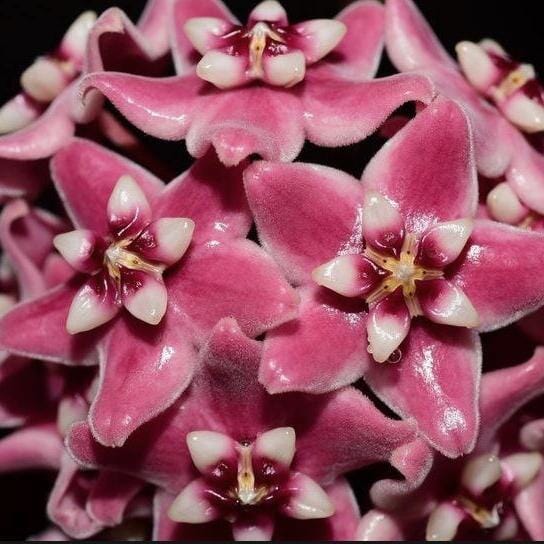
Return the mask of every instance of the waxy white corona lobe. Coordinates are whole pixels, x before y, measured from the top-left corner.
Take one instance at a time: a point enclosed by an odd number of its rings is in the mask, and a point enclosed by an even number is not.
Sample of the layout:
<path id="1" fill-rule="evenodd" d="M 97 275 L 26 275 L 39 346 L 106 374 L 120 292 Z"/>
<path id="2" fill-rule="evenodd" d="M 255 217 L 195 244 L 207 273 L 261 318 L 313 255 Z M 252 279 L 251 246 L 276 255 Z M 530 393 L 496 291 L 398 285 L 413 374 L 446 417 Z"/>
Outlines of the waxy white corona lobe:
<path id="1" fill-rule="evenodd" d="M 458 286 L 452 284 L 445 276 L 448 267 L 460 256 L 470 237 L 474 222 L 468 218 L 435 224 L 422 234 L 408 233 L 398 210 L 394 204 L 378 193 L 369 193 L 366 198 L 362 211 L 362 220 L 366 246 L 361 255 L 341 255 L 315 269 L 312 274 L 313 280 L 320 285 L 348 297 L 361 296 L 369 304 L 370 312 L 367 327 L 369 350 L 376 361 L 385 362 L 404 340 L 408 334 L 411 318 L 423 315 L 434 322 L 446 325 L 473 328 L 479 325 L 479 317 L 470 300 Z"/>
<path id="2" fill-rule="evenodd" d="M 343 38 L 346 32 L 346 26 L 340 21 L 324 19 L 313 20 L 289 26 L 285 11 L 277 1 L 267 0 L 257 6 L 251 13 L 246 26 L 239 26 L 224 20 L 208 17 L 201 17 L 190 19 L 185 23 L 184 29 L 187 37 L 198 52 L 203 55 L 196 69 L 198 76 L 218 87 L 224 89 L 239 86 L 254 80 L 260 80 L 271 85 L 283 87 L 292 87 L 304 79 L 307 65 L 315 63 L 330 53 Z"/>
<path id="3" fill-rule="evenodd" d="M 210 431 L 195 431 L 187 434 L 187 445 L 194 464 L 203 476 L 193 481 L 182 490 L 170 507 L 169 516 L 173 521 L 185 523 L 205 523 L 222 517 L 233 523 L 233 532 L 237 538 L 248 536 L 272 538 L 273 526 L 269 521 L 259 521 L 263 512 L 268 512 L 267 520 L 272 509 L 286 516 L 301 520 L 328 518 L 334 514 L 334 507 L 326 492 L 313 479 L 290 468 L 295 454 L 296 431 L 289 426 L 264 432 L 252 441 L 239 442 L 221 433 Z"/>
<path id="4" fill-rule="evenodd" d="M 125 175 L 120 178 L 114 188 L 107 204 L 107 214 L 110 234 L 105 237 L 87 230 L 78 230 L 58 235 L 54 240 L 55 247 L 72 267 L 83 273 L 92 274 L 75 296 L 68 313 L 66 326 L 70 334 L 88 331 L 101 325 L 112 319 L 123 305 L 135 317 L 151 325 L 159 324 L 166 312 L 168 293 L 162 279 L 164 270 L 179 260 L 188 248 L 194 231 L 193 220 L 182 218 L 161 218 L 152 222 L 151 208 L 145 195 L 134 179 Z"/>

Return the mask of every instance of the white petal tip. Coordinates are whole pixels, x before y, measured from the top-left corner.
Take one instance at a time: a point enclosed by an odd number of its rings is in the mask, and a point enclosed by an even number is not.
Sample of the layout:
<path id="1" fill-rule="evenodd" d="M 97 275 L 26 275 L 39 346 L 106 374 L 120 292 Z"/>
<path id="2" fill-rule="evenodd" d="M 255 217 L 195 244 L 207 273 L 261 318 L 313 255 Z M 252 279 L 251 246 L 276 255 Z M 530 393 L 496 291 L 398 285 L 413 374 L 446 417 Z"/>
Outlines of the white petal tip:
<path id="1" fill-rule="evenodd" d="M 65 260 L 72 265 L 77 266 L 84 259 L 88 258 L 91 254 L 94 246 L 92 233 L 84 230 L 76 230 L 60 234 L 54 237 L 53 241 L 53 245 Z"/>
<path id="2" fill-rule="evenodd" d="M 495 81 L 500 75 L 497 68 L 491 59 L 487 51 L 479 45 L 468 41 L 464 41 L 457 44 L 456 50 L 460 66 L 466 77 L 473 86 L 482 91 L 486 91 Z"/>
<path id="3" fill-rule="evenodd" d="M 255 452 L 259 455 L 271 460 L 279 463 L 286 467 L 290 466 L 295 453 L 296 436 L 295 431 L 292 427 L 283 427 L 270 430 L 260 435 L 257 439 L 255 445 Z"/>
<path id="4" fill-rule="evenodd" d="M 478 495 L 496 483 L 501 478 L 502 472 L 500 461 L 495 455 L 484 454 L 476 457 L 467 462 L 464 468 L 461 479 L 463 486 L 473 494 Z"/>
<path id="5" fill-rule="evenodd" d="M 516 484 L 518 488 L 522 488 L 528 485 L 537 475 L 542 467 L 543 457 L 539 452 L 530 452 L 528 453 L 522 453 L 514 454 L 502 459 L 503 463 L 513 475 Z"/>
<path id="6" fill-rule="evenodd" d="M 306 60 L 303 53 L 299 51 L 268 57 L 264 60 L 265 74 L 265 80 L 270 84 L 283 87 L 292 87 L 304 79 L 306 70 Z"/>
<path id="7" fill-rule="evenodd" d="M 213 47 L 213 39 L 222 35 L 228 31 L 228 23 L 222 19 L 211 17 L 196 17 L 188 20 L 184 26 L 184 32 L 191 43 L 196 50 L 203 55 Z"/>
<path id="8" fill-rule="evenodd" d="M 452 541 L 456 535 L 458 527 L 463 518 L 463 514 L 459 510 L 449 503 L 443 503 L 433 510 L 428 519 L 426 530 L 426 541 Z"/>
<path id="9" fill-rule="evenodd" d="M 336 47 L 344 37 L 347 31 L 346 25 L 339 20 L 331 19 L 317 19 L 301 24 L 304 28 L 304 33 L 309 37 L 309 50 L 307 60 L 311 63 L 316 62 L 324 57 Z"/>
<path id="10" fill-rule="evenodd" d="M 287 17 L 286 11 L 280 3 L 275 0 L 265 0 L 257 5 L 252 11 L 249 18 L 253 21 L 282 22 L 286 21 Z"/>
<path id="11" fill-rule="evenodd" d="M 87 11 L 80 14 L 67 31 L 63 39 L 62 46 L 66 53 L 73 59 L 78 61 L 84 56 L 90 31 L 97 19 L 96 13 L 92 11 Z"/>
<path id="12" fill-rule="evenodd" d="M 130 175 L 122 175 L 119 179 L 113 189 L 108 202 L 108 215 L 114 218 L 118 218 L 133 214 L 140 208 L 147 210 L 150 208 L 146 197 L 139 185 Z"/>
<path id="13" fill-rule="evenodd" d="M 196 69 L 197 75 L 202 79 L 211 83 L 217 87 L 223 89 L 235 87 L 245 82 L 245 60 L 241 57 L 235 57 L 219 51 L 212 50 L 206 53 L 199 62 Z"/>
<path id="14" fill-rule="evenodd" d="M 67 332 L 72 335 L 94 329 L 107 322 L 115 316 L 118 310 L 117 306 L 112 303 L 101 300 L 94 290 L 88 286 L 83 286 L 75 296 L 70 307 L 66 323 Z"/>
<path id="15" fill-rule="evenodd" d="M 166 313 L 167 305 L 167 291 L 165 285 L 157 280 L 151 279 L 124 300 L 124 305 L 133 316 L 151 325 L 158 325 Z"/>
<path id="16" fill-rule="evenodd" d="M 299 486 L 290 501 L 287 508 L 287 512 L 290 517 L 303 520 L 328 518 L 334 514 L 335 508 L 327 494 L 313 479 L 299 474 L 298 479 Z"/>
<path id="17" fill-rule="evenodd" d="M 349 255 L 340 256 L 314 269 L 312 273 L 312 279 L 318 284 L 344 296 L 352 297 L 359 295 L 358 284 L 358 271 L 354 261 L 354 256 Z"/>
<path id="18" fill-rule="evenodd" d="M 544 107 L 541 103 L 525 94 L 521 91 L 518 91 L 504 103 L 501 105 L 503 112 L 509 121 L 527 133 L 535 133 L 544 131 Z"/>
<path id="19" fill-rule="evenodd" d="M 191 219 L 181 218 L 162 218 L 155 222 L 157 244 L 161 254 L 164 258 L 167 264 L 172 264 L 178 261 L 185 253 L 191 242 L 195 227 L 195 223 Z"/>
<path id="20" fill-rule="evenodd" d="M 369 351 L 376 362 L 380 363 L 384 363 L 401 344 L 408 334 L 409 324 L 407 329 L 405 322 L 393 315 L 383 314 L 378 317 L 375 310 L 370 317 L 367 324 L 367 331 L 369 346 Z"/>
<path id="21" fill-rule="evenodd" d="M 462 290 L 456 286 L 450 285 L 450 289 L 445 289 L 439 296 L 438 300 L 434 304 L 434 308 L 428 317 L 437 323 L 453 326 L 471 328 L 477 328 L 480 323 L 479 315 L 470 300 Z"/>
<path id="22" fill-rule="evenodd" d="M 16 304 L 16 300 L 14 296 L 2 293 L 0 293 L 0 317 L 4 315 L 6 313 Z"/>
<path id="23" fill-rule="evenodd" d="M 522 204 L 517 196 L 508 183 L 504 182 L 494 187 L 488 194 L 486 202 L 490 214 L 495 220 L 514 225 L 520 223 L 528 213 L 528 209 Z"/>
<path id="24" fill-rule="evenodd" d="M 45 58 L 39 58 L 28 68 L 23 73 L 21 77 L 21 85 L 28 95 L 40 102 L 48 103 L 52 101 L 63 91 L 67 84 L 67 80 L 58 63 L 52 60 Z"/>
<path id="25" fill-rule="evenodd" d="M 182 490 L 172 504 L 168 512 L 168 517 L 173 521 L 180 523 L 200 524 L 209 522 L 216 518 L 216 513 L 214 509 L 203 496 L 203 485 L 201 481 L 195 480 Z"/>
<path id="26" fill-rule="evenodd" d="M 232 442 L 231 438 L 221 433 L 210 431 L 196 431 L 188 433 L 186 439 L 187 445 L 193 462 L 199 471 L 205 472 L 216 465 L 223 459 L 230 455 L 232 447 Z"/>

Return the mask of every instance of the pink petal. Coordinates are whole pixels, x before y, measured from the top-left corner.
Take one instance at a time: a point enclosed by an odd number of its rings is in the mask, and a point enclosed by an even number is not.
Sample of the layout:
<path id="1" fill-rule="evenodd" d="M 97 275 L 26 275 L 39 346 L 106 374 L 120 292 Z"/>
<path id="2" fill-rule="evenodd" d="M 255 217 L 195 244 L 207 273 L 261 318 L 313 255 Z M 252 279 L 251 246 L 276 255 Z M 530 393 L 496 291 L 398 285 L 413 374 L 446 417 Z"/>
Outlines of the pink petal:
<path id="1" fill-rule="evenodd" d="M 74 538 L 81 539 L 87 538 L 102 530 L 102 525 L 90 517 L 85 508 L 88 495 L 93 484 L 94 477 L 92 473 L 81 471 L 78 466 L 68 455 L 64 453 L 60 470 L 48 501 L 47 508 L 48 517 L 66 533 Z"/>
<path id="2" fill-rule="evenodd" d="M 352 81 L 333 78 L 328 74 L 314 74 L 310 72 L 307 77 L 307 81 L 302 98 L 304 109 L 304 123 L 307 137 L 311 142 L 321 146 L 334 147 L 352 144 L 364 139 L 377 130 L 382 123 L 397 109 L 407 102 L 415 101 L 428 103 L 433 99 L 434 89 L 430 80 L 420 75 L 410 74 L 400 74 L 385 78 L 368 81 Z"/>
<path id="3" fill-rule="evenodd" d="M 418 115 L 392 138 L 386 147 L 379 151 L 366 168 L 363 175 L 363 185 L 366 189 L 380 192 L 398 204 L 400 210 L 410 230 L 420 232 L 433 223 L 474 216 L 477 204 L 477 180 L 473 160 L 470 128 L 466 116 L 457 104 L 444 98 L 439 98 Z M 447 131 L 443 130 L 444 126 L 448 127 Z"/>
<path id="4" fill-rule="evenodd" d="M 242 173 L 245 163 L 238 167 L 227 168 L 220 163 L 213 151 L 193 164 L 189 170 L 168 184 L 156 203 L 155 212 L 157 217 L 185 217 L 195 221 L 195 231 L 192 237 L 195 243 L 224 236 L 231 238 L 245 237 L 249 230 L 252 220 L 242 183 Z"/>
<path id="5" fill-rule="evenodd" d="M 393 410 L 404 418 L 413 417 L 417 420 L 421 434 L 439 451 L 450 458 L 472 450 L 476 438 L 478 425 L 477 395 L 479 380 L 481 355 L 478 337 L 474 332 L 459 328 L 435 325 L 428 322 L 413 321 L 407 341 L 401 346 L 402 358 L 397 364 L 371 365 L 365 378 L 377 395 Z"/>
<path id="6" fill-rule="evenodd" d="M 117 472 L 101 471 L 98 475 L 90 492 L 87 500 L 86 509 L 90 517 L 105 526 L 111 526 L 113 527 L 122 523 L 127 512 L 127 508 L 131 502 L 142 489 L 144 483 L 129 476 Z"/>
<path id="7" fill-rule="evenodd" d="M 167 54 L 170 48 L 169 34 L 165 31 L 171 18 L 171 0 L 148 0 L 138 22 L 138 27 L 141 33 L 152 46 L 157 55 Z"/>
<path id="8" fill-rule="evenodd" d="M 160 324 L 153 327 L 140 323 L 129 317 L 117 321 L 106 341 L 101 356 L 101 372 L 98 392 L 91 408 L 89 420 L 95 437 L 103 444 L 109 446 L 121 446 L 137 428 L 169 407 L 179 396 L 190 382 L 194 371 L 195 355 L 188 330 L 176 317 L 172 309 Z M 156 385 L 149 389 L 150 382 Z"/>
<path id="9" fill-rule="evenodd" d="M 479 330 L 487 331 L 502 327 L 539 308 L 544 300 L 544 278 L 541 273 L 544 265 L 544 239 L 542 235 L 495 222 L 483 220 L 476 220 L 473 232 L 464 259 L 451 280 L 461 287 L 474 306 L 480 318 Z"/>
<path id="10" fill-rule="evenodd" d="M 4 159 L 0 159 L 0 204 L 9 198 L 18 198 L 22 197 L 33 198 L 37 195 L 48 182 L 47 166 L 44 161 L 24 161 Z"/>
<path id="11" fill-rule="evenodd" d="M 186 143 L 189 153 L 197 158 L 203 156 L 212 144 L 221 160 L 228 167 L 236 165 L 251 155 L 256 154 L 267 160 L 287 162 L 294 160 L 301 150 L 304 142 L 304 131 L 302 119 L 303 110 L 298 97 L 289 90 L 258 85 L 228 91 L 222 90 L 209 91 L 201 105 L 198 116 L 195 116 L 187 135 Z M 266 103 L 266 109 L 261 105 Z"/>
<path id="12" fill-rule="evenodd" d="M 85 93 L 90 89 L 97 89 L 106 96 L 128 121 L 146 133 L 162 139 L 173 140 L 178 140 L 185 137 L 196 112 L 201 113 L 201 99 L 198 95 L 206 84 L 194 74 L 183 78 L 173 77 L 158 79 L 113 72 L 102 72 L 89 75 L 83 79 L 80 92 Z"/>
<path id="13" fill-rule="evenodd" d="M 384 23 L 384 10 L 381 4 L 372 0 L 366 0 L 352 3 L 337 15 L 336 19 L 344 23 L 347 28 L 347 32 L 343 39 L 330 55 L 326 59 L 326 63 L 336 74 L 346 78 L 361 79 L 370 79 L 375 75 L 379 64 L 383 47 Z M 353 47 L 356 41 L 357 46 Z"/>
<path id="14" fill-rule="evenodd" d="M 385 13 L 386 19 L 386 44 L 388 54 L 397 68 L 404 71 L 412 70 L 427 66 L 442 65 L 447 68 L 456 69 L 455 63 L 437 39 L 428 23 L 411 0 L 387 0 Z"/>
<path id="15" fill-rule="evenodd" d="M 76 139 L 56 154 L 51 163 L 52 172 L 56 187 L 74 224 L 78 228 L 86 228 L 92 230 L 97 234 L 107 234 L 108 228 L 106 208 L 111 194 L 119 179 L 124 175 L 128 175 L 134 179 L 151 203 L 163 186 L 162 182 L 134 163 L 100 146 L 89 141 Z"/>
<path id="16" fill-rule="evenodd" d="M 261 162 L 251 166 L 244 174 L 249 204 L 254 215 L 261 242 L 280 264 L 291 281 L 297 283 L 309 281 L 312 270 L 335 257 L 339 253 L 360 253 L 363 244 L 359 209 L 362 204 L 363 196 L 360 186 L 353 178 L 331 168 L 301 163 L 286 165 Z M 304 207 L 299 206 L 302 201 L 306 203 Z"/>
<path id="17" fill-rule="evenodd" d="M 187 37 L 184 31 L 184 27 L 187 20 L 196 17 L 214 17 L 232 22 L 237 22 L 236 18 L 232 14 L 227 7 L 221 0 L 204 0 L 196 3 L 190 0 L 174 0 L 172 20 L 174 32 L 173 37 L 173 54 L 176 67 L 177 73 L 182 75 L 188 73 L 194 70 L 195 58 L 195 52 L 193 46 Z"/>
<path id="18" fill-rule="evenodd" d="M 68 310 L 79 287 L 80 283 L 70 283 L 49 291 L 40 297 L 17 305 L 0 320 L 0 348 L 24 356 L 68 364 L 96 364 L 95 346 L 104 331 L 98 330 L 94 332 L 75 335 L 70 335 L 66 329 L 66 322 Z M 25 327 L 21 329 L 21 323 L 25 323 Z"/>
<path id="19" fill-rule="evenodd" d="M 417 431 L 413 421 L 399 421 L 388 418 L 366 397 L 354 388 L 344 388 L 336 392 L 325 395 L 300 395 L 297 400 L 299 408 L 293 408 L 291 419 L 297 432 L 297 453 L 291 469 L 305 474 L 325 486 L 333 482 L 338 475 L 375 462 L 390 460 L 396 449 L 414 440 Z M 311 425 L 304 432 L 305 425 Z M 311 416 L 318 413 L 319 417 Z M 282 397 L 277 397 L 279 403 Z"/>
<path id="20" fill-rule="evenodd" d="M 541 469 L 536 479 L 518 493 L 514 500 L 516 512 L 529 536 L 535 541 L 539 541 L 544 539 L 544 525 L 541 513 L 544 506 L 544 470 Z"/>
<path id="21" fill-rule="evenodd" d="M 201 335 L 205 335 L 222 317 L 234 317 L 246 333 L 255 336 L 294 317 L 298 302 L 296 294 L 286 281 L 273 261 L 262 249 L 252 242 L 243 240 L 225 243 L 212 241 L 189 252 L 179 268 L 165 278 L 172 303 L 189 316 Z M 221 293 L 221 297 L 213 297 L 212 293 Z"/>
<path id="22" fill-rule="evenodd" d="M 521 407 L 537 396 L 544 392 L 544 348 L 537 348 L 532 358 L 526 363 L 491 372 L 484 373 L 482 380 L 480 405 L 481 419 L 481 432 L 478 442 L 478 450 L 483 451 L 495 437 L 496 430 L 505 422 Z"/>
<path id="23" fill-rule="evenodd" d="M 360 378 L 365 370 L 371 362 L 368 355 L 365 328 L 366 318 L 361 301 L 346 299 L 320 288 L 309 287 L 301 291 L 301 300 L 298 318 L 272 330 L 268 333 L 265 341 L 259 379 L 270 393 L 279 393 L 289 391 L 306 391 L 314 393 L 323 393 L 353 382 Z"/>
<path id="24" fill-rule="evenodd" d="M 36 469 L 58 470 L 63 449 L 62 441 L 54 425 L 46 424 L 30 425 L 14 432 L 0 440 L 0 472 L 11 472 Z"/>
<path id="25" fill-rule="evenodd" d="M 71 118 L 70 111 L 75 87 L 72 85 L 63 91 L 42 115 L 35 121 L 19 131 L 0 137 L 0 158 L 4 158 L 20 160 L 34 160 L 48 157 L 68 143 L 74 134 L 75 126 L 74 122 Z"/>

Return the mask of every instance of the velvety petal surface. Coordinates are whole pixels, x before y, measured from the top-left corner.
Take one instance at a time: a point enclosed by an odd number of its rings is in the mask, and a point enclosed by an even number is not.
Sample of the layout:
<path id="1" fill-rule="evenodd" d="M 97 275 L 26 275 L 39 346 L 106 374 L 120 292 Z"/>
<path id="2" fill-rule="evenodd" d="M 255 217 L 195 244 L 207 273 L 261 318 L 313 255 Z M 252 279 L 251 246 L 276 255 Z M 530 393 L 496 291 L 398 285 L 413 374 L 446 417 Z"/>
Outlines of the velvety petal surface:
<path id="1" fill-rule="evenodd" d="M 443 98 L 438 98 L 395 135 L 375 156 L 364 171 L 362 179 L 364 188 L 381 193 L 397 203 L 409 229 L 415 232 L 420 232 L 433 223 L 475 216 L 477 201 L 477 181 L 473 158 L 471 134 L 468 120 L 460 107 L 453 101 Z"/>
<path id="2" fill-rule="evenodd" d="M 8 199 L 21 197 L 34 198 L 48 182 L 48 175 L 46 165 L 44 161 L 24 161 L 5 159 L 0 159 L 0 204 Z"/>
<path id="3" fill-rule="evenodd" d="M 347 299 L 316 286 L 301 290 L 301 302 L 298 317 L 274 329 L 268 333 L 264 344 L 262 360 L 258 378 L 271 394 L 290 391 L 305 391 L 313 393 L 321 393 L 337 389 L 342 386 L 352 383 L 362 376 L 365 370 L 371 362 L 367 349 L 366 332 L 366 315 L 361 301 L 354 299 Z"/>
<path id="4" fill-rule="evenodd" d="M 454 457 L 470 451 L 474 446 L 478 429 L 478 409 L 477 398 L 481 361 L 481 350 L 477 334 L 466 329 L 436 325 L 429 322 L 412 320 L 410 332 L 406 340 L 401 346 L 401 361 L 394 364 L 375 364 L 370 366 L 365 378 L 376 394 L 393 410 L 403 418 L 412 417 L 417 420 L 420 432 L 435 448 L 448 457 Z"/>
<path id="5" fill-rule="evenodd" d="M 153 202 L 158 193 L 163 187 L 162 182 L 136 164 L 98 145 L 86 140 L 74 140 L 55 155 L 51 163 L 51 168 L 56 187 L 76 228 L 87 228 L 103 235 L 107 232 L 107 204 L 111 194 L 118 181 L 123 175 L 127 175 L 134 179 L 149 201 Z"/>
<path id="6" fill-rule="evenodd" d="M 514 501 L 516 512 L 529 536 L 535 541 L 540 541 L 544 539 L 544 521 L 541 515 L 542 509 L 544 506 L 544 472 L 541 468 L 537 477 L 526 487 L 517 494 Z"/>
<path id="7" fill-rule="evenodd" d="M 265 248 L 274 256 L 292 282 L 301 283 L 309 281 L 314 268 L 327 262 L 340 253 L 359 253 L 363 245 L 360 217 L 363 195 L 359 184 L 351 177 L 337 170 L 321 166 L 301 163 L 287 165 L 259 162 L 247 169 L 244 175 L 248 200 L 256 222 L 260 240 Z"/>
<path id="8" fill-rule="evenodd" d="M 493 330 L 508 324 L 539 308 L 544 301 L 544 278 L 542 274 L 544 263 L 544 237 L 540 234 L 486 220 L 476 220 L 472 234 L 467 246 L 465 257 L 454 272 L 452 280 L 466 293 L 478 313 L 480 320 L 479 329 L 483 331 Z"/>

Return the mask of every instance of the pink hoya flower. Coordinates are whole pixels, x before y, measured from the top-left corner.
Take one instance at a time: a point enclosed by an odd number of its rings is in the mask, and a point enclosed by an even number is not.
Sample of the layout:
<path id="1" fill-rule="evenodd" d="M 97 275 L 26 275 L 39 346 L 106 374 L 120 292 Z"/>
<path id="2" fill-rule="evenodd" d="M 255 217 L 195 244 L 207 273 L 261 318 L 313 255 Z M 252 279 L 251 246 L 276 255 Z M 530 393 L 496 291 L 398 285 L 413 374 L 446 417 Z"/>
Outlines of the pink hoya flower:
<path id="1" fill-rule="evenodd" d="M 49 157 L 72 139 L 77 124 L 90 122 L 99 114 L 101 99 L 95 94 L 83 106 L 78 95 L 78 83 L 82 74 L 86 72 L 107 69 L 133 70 L 137 73 L 150 74 L 160 73 L 164 64 L 161 60 L 168 51 L 166 24 L 170 0 L 150 0 L 138 26 L 134 26 L 122 11 L 115 8 L 105 11 L 98 20 L 93 12 L 85 12 L 70 26 L 57 49 L 52 53 L 39 57 L 21 76 L 22 92 L 0 108 L 0 148 L 0 201 L 7 197 L 27 195 L 33 196 L 47 181 L 42 162 L 36 160 Z M 108 121 L 100 123 L 101 129 L 115 140 L 115 133 L 119 128 L 105 112 L 101 117 Z"/>
<path id="2" fill-rule="evenodd" d="M 428 79 L 415 75 L 399 75 L 371 81 L 377 69 L 383 44 L 383 7 L 372 0 L 356 2 L 347 8 L 334 20 L 316 20 L 290 25 L 284 10 L 275 0 L 268 0 L 255 7 L 245 25 L 240 24 L 219 0 L 173 0 L 173 53 L 178 76 L 160 79 L 110 72 L 95 73 L 86 77 L 81 88 L 84 93 L 91 89 L 99 89 L 131 123 L 150 135 L 167 140 L 185 139 L 189 153 L 201 158 L 212 145 L 225 165 L 233 166 L 254 153 L 270 160 L 293 161 L 299 153 L 306 138 L 319 145 L 337 146 L 349 144 L 363 139 L 376 129 L 393 111 L 407 101 L 429 101 L 434 93 Z M 195 64 L 195 55 L 202 58 Z"/>
<path id="3" fill-rule="evenodd" d="M 256 380 L 262 353 L 262 343 L 247 338 L 233 319 L 225 319 L 218 324 L 200 355 L 199 370 L 190 387 L 172 407 L 137 430 L 121 448 L 107 448 L 97 443 L 88 423 L 79 423 L 72 427 L 67 443 L 71 455 L 84 466 L 118 471 L 136 476 L 160 487 L 155 510 L 155 539 L 231 538 L 230 530 L 236 540 L 267 540 L 282 537 L 291 540 L 303 534 L 320 538 L 349 539 L 353 537 L 358 510 L 347 484 L 339 477 L 346 472 L 377 461 L 387 461 L 402 464 L 402 448 L 416 437 L 413 423 L 392 420 L 383 415 L 357 390 L 349 388 L 323 395 L 296 393 L 270 396 Z"/>
<path id="4" fill-rule="evenodd" d="M 56 186 L 77 231 L 56 238 L 56 244 L 64 256 L 79 273 L 73 280 L 36 298 L 18 305 L 5 315 L 0 324 L 0 347 L 10 352 L 68 364 L 96 364 L 97 350 L 101 367 L 99 390 L 91 408 L 90 419 L 95 436 L 106 445 L 121 445 L 133 430 L 171 404 L 189 383 L 193 374 L 196 349 L 220 318 L 234 315 L 248 334 L 255 336 L 294 317 L 298 299 L 271 258 L 254 243 L 244 239 L 252 223 L 241 184 L 241 168 L 226 170 L 211 153 L 167 186 L 137 165 L 90 142 L 76 139 L 54 157 L 51 167 Z"/>
<path id="5" fill-rule="evenodd" d="M 360 183 L 337 170 L 308 164 L 283 165 L 260 162 L 246 170 L 246 190 L 262 244 L 278 261 L 293 284 L 297 285 L 302 302 L 298 318 L 267 333 L 259 379 L 270 392 L 298 391 L 327 392 L 363 377 L 376 393 L 396 414 L 417 419 L 422 435 L 447 457 L 471 451 L 478 429 L 477 397 L 481 358 L 477 332 L 499 328 L 542 305 L 544 286 L 540 272 L 543 262 L 544 238 L 538 234 L 476 218 L 477 185 L 473 162 L 471 135 L 466 116 L 456 103 L 441 97 L 431 104 L 382 148 L 367 166 Z"/>
<path id="6" fill-rule="evenodd" d="M 459 66 L 446 52 L 421 14 L 410 0 L 386 0 L 386 47 L 391 60 L 400 71 L 423 73 L 430 77 L 441 93 L 457 101 L 464 106 L 474 128 L 476 159 L 479 172 L 487 178 L 506 178 L 506 183 L 500 183 L 487 197 L 488 209 L 493 218 L 506 223 L 527 225 L 529 210 L 540 216 L 544 211 L 544 159 L 518 129 L 530 133 L 544 130 L 544 110 L 542 88 L 531 65 L 514 62 L 495 41 L 484 40 L 478 44 L 462 41 L 457 47 Z"/>
<path id="7" fill-rule="evenodd" d="M 428 464 L 408 487 L 393 481 L 382 481 L 375 485 L 371 493 L 381 510 L 371 510 L 363 517 L 358 530 L 358 540 L 386 540 L 421 539 L 424 534 L 427 540 L 482 539 L 500 540 L 527 539 L 542 540 L 544 533 L 541 511 L 544 498 L 544 472 L 543 468 L 544 430 L 541 419 L 527 421 L 520 409 L 544 391 L 544 351 L 539 347 L 533 357 L 524 364 L 483 374 L 480 404 L 481 412 L 481 431 L 473 453 L 469 456 L 452 461 L 436 454 L 432 466 Z"/>

